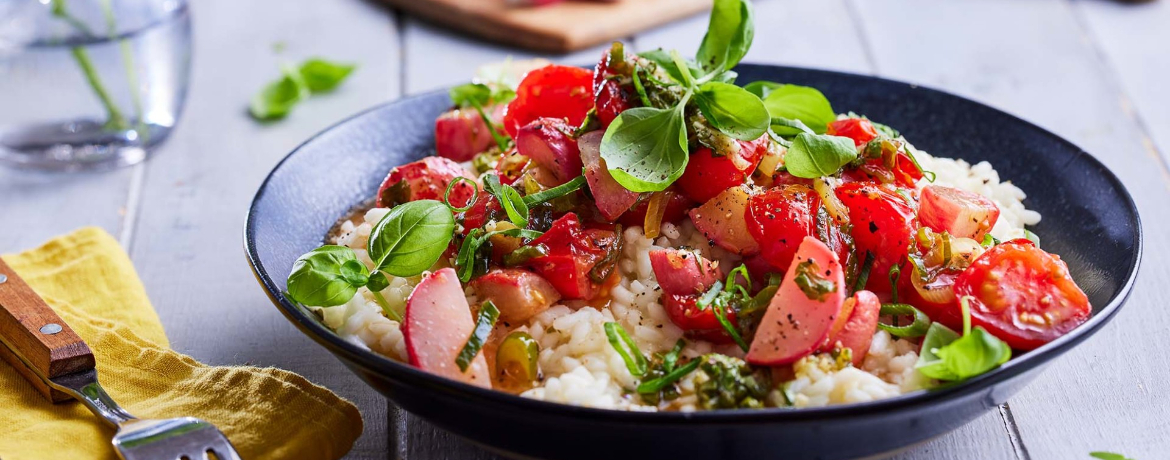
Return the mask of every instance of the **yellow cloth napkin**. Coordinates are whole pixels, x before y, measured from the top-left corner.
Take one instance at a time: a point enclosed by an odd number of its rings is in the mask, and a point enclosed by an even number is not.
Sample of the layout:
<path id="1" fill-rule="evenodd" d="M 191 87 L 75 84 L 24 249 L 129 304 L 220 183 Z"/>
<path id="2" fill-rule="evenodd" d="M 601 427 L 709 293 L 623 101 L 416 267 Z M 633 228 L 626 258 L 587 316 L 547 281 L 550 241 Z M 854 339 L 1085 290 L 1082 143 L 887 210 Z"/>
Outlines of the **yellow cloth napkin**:
<path id="1" fill-rule="evenodd" d="M 163 328 L 127 255 L 110 235 L 98 228 L 85 228 L 20 254 L 3 256 L 5 261 L 86 341 L 95 354 L 99 377 L 105 390 L 131 413 L 144 418 L 192 416 L 207 420 L 223 430 L 245 460 L 276 459 L 336 459 L 347 453 L 362 430 L 362 419 L 355 405 L 295 374 L 274 368 L 232 367 L 210 367 L 171 350 Z M 46 459 L 117 459 L 110 442 L 113 432 L 79 403 L 50 404 L 5 361 L 0 360 L 0 460 Z"/>

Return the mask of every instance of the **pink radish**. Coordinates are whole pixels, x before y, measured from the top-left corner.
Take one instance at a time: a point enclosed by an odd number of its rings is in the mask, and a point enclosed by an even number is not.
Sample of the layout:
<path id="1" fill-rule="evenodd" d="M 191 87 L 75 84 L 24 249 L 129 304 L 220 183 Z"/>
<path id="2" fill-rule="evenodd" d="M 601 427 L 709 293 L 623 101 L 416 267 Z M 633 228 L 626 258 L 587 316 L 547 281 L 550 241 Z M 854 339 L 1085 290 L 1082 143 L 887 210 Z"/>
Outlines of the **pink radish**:
<path id="1" fill-rule="evenodd" d="M 818 350 L 826 341 L 845 298 L 844 273 L 836 254 L 823 243 L 812 237 L 805 237 L 798 249 L 795 258 L 788 269 L 778 290 L 772 299 L 761 321 L 746 358 L 752 364 L 774 366 L 791 363 Z M 798 272 L 833 283 L 832 290 L 819 295 L 814 292 L 806 293 L 796 281 Z M 802 268 L 806 261 L 810 264 Z"/>
<path id="2" fill-rule="evenodd" d="M 723 248 L 741 255 L 750 255 L 759 252 L 760 246 L 748 230 L 745 213 L 750 196 L 756 192 L 757 188 L 747 185 L 741 185 L 723 191 L 702 205 L 691 210 L 689 214 L 694 225 L 709 240 Z"/>
<path id="3" fill-rule="evenodd" d="M 949 232 L 952 236 L 980 240 L 988 233 L 997 221 L 1000 211 L 996 204 L 988 198 L 980 194 L 945 186 L 929 185 L 921 190 L 918 218 L 922 224 L 938 232 Z"/>
<path id="4" fill-rule="evenodd" d="M 455 271 L 449 267 L 427 274 L 416 287 L 408 299 L 405 313 L 403 333 L 410 364 L 427 372 L 480 387 L 491 388 L 490 376 L 486 360 L 481 352 L 475 357 L 466 372 L 462 372 L 456 363 L 457 357 L 475 328 L 474 320 Z"/>
<path id="5" fill-rule="evenodd" d="M 721 274 L 717 262 L 711 261 L 704 258 L 696 252 L 671 248 L 653 250 L 649 252 L 651 266 L 660 285 L 666 294 L 686 295 L 697 294 L 704 292 L 717 281 Z"/>
<path id="6" fill-rule="evenodd" d="M 495 269 L 473 280 L 470 284 L 480 300 L 490 300 L 500 309 L 500 320 L 509 323 L 523 322 L 547 309 L 562 297 L 553 285 L 539 275 L 522 269 Z"/>
<path id="7" fill-rule="evenodd" d="M 842 304 L 842 315 L 849 311 L 848 319 L 841 330 L 831 335 L 820 350 L 824 352 L 831 352 L 839 342 L 842 347 L 851 349 L 852 361 L 855 367 L 860 367 L 869 349 L 878 324 L 880 305 L 880 301 L 876 295 L 869 291 L 861 290 Z"/>
<path id="8" fill-rule="evenodd" d="M 616 221 L 619 216 L 631 208 L 637 201 L 639 194 L 631 191 L 622 186 L 610 175 L 600 154 L 600 143 L 605 131 L 598 130 L 584 134 L 579 138 L 578 143 L 581 159 L 585 168 L 585 176 L 591 192 L 602 217 L 609 221 Z"/>
<path id="9" fill-rule="evenodd" d="M 459 162 L 468 161 L 478 153 L 485 151 L 493 144 L 494 140 L 489 129 L 475 108 L 464 108 L 451 110 L 440 115 L 435 122 L 435 145 L 437 155 L 446 158 Z M 485 108 L 485 113 L 498 122 L 503 116 L 504 104 Z"/>
<path id="10" fill-rule="evenodd" d="M 564 119 L 546 118 L 540 118 L 519 129 L 516 139 L 516 146 L 519 153 L 528 157 L 551 172 L 557 181 L 554 185 L 564 183 L 582 174 L 582 161 L 577 141 L 569 137 L 574 129 L 565 123 Z"/>

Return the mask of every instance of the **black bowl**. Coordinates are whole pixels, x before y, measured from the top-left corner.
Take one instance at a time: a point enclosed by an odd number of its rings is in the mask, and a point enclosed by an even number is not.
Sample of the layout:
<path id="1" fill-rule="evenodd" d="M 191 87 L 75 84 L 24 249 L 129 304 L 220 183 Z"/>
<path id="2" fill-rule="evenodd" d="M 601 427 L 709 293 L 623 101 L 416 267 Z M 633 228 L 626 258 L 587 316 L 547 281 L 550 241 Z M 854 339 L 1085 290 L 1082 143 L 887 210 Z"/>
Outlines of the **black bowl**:
<path id="1" fill-rule="evenodd" d="M 1032 380 L 1047 363 L 1091 336 L 1116 314 L 1131 290 L 1141 255 L 1141 224 L 1134 203 L 1119 180 L 1091 155 L 1053 134 L 1004 112 L 944 92 L 872 77 L 816 70 L 758 65 L 740 65 L 740 82 L 767 80 L 813 86 L 823 91 L 839 111 L 851 110 L 900 129 L 917 146 L 939 156 L 991 161 L 1001 175 L 1032 195 L 1026 203 L 1044 216 L 1035 229 L 1046 249 L 1061 255 L 1095 307 L 1091 320 L 1064 337 L 1014 359 L 998 369 L 954 386 L 869 403 L 806 409 L 737 410 L 695 413 L 636 413 L 583 408 L 526 399 L 441 378 L 372 353 L 342 339 L 283 296 L 286 275 L 297 256 L 318 246 L 338 217 L 373 194 L 389 168 L 433 153 L 433 119 L 451 104 L 445 92 L 433 92 L 399 100 L 356 115 L 305 142 L 281 161 L 256 193 L 246 223 L 246 251 L 256 275 L 278 308 L 302 331 L 327 348 L 362 379 L 408 411 L 436 425 L 506 455 L 555 459 L 805 458 L 836 459 L 863 457 L 891 452 L 951 431 L 1002 403 Z"/>

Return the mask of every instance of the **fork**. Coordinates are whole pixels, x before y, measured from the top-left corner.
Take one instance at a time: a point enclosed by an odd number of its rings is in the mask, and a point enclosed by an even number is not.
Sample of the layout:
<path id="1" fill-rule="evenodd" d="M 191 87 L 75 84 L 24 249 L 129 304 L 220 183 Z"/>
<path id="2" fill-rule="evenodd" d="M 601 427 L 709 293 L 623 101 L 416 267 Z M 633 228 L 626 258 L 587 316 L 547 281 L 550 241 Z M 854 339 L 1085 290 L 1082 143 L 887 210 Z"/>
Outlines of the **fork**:
<path id="1" fill-rule="evenodd" d="M 0 344 L 0 357 L 7 361 L 47 398 L 56 403 L 76 399 L 116 430 L 112 443 L 119 456 L 125 460 L 167 459 L 198 460 L 240 460 L 238 454 L 223 433 L 206 421 L 190 417 L 156 420 L 138 419 L 120 407 L 98 383 L 94 354 L 86 344 L 4 261 L 0 259 Z"/>

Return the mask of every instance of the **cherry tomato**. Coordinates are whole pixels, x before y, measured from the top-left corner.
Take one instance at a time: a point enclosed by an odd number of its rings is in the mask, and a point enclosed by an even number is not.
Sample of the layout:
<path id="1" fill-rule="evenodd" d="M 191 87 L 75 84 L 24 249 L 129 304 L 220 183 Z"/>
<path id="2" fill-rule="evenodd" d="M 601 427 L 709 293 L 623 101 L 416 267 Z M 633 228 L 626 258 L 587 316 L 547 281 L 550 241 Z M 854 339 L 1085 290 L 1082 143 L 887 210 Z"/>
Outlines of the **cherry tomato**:
<path id="1" fill-rule="evenodd" d="M 610 229 L 591 228 L 583 229 L 575 213 L 568 213 L 553 222 L 551 228 L 538 238 L 530 242 L 529 246 L 545 245 L 548 249 L 548 255 L 532 258 L 525 263 L 554 285 L 565 299 L 592 299 L 600 289 L 600 284 L 592 279 L 593 269 L 600 263 L 616 263 L 616 260 L 606 260 L 614 256 L 620 236 Z"/>
<path id="2" fill-rule="evenodd" d="M 457 177 L 472 179 L 468 171 L 458 164 L 446 158 L 430 156 L 420 160 L 393 168 L 379 188 L 376 207 L 389 207 L 406 202 L 425 199 L 442 201 L 449 183 Z M 461 182 L 452 189 L 449 198 L 451 204 L 457 207 L 463 207 L 475 192 L 471 183 Z"/>
<path id="3" fill-rule="evenodd" d="M 476 202 L 468 210 L 463 213 L 463 234 L 468 234 L 471 229 L 481 228 L 490 220 L 497 219 L 503 215 L 503 208 L 495 197 L 490 194 L 481 192 L 478 197 Z"/>
<path id="4" fill-rule="evenodd" d="M 948 232 L 953 236 L 981 240 L 994 226 L 1000 213 L 998 206 L 991 200 L 981 194 L 944 186 L 928 185 L 922 189 L 920 196 L 919 218 L 922 225 L 928 227 L 937 232 Z"/>
<path id="5" fill-rule="evenodd" d="M 1091 306 L 1086 295 L 1074 282 L 1065 263 L 1057 256 L 1043 251 L 1028 240 L 1017 239 L 994 246 L 979 257 L 957 278 L 954 289 L 957 297 L 970 296 L 974 298 L 970 303 L 972 324 L 981 326 L 1016 349 L 1031 350 L 1060 337 L 1086 321 L 1091 316 Z"/>
<path id="6" fill-rule="evenodd" d="M 574 126 L 580 125 L 587 113 L 594 105 L 591 87 L 593 72 L 577 67 L 558 65 L 549 65 L 527 73 L 516 90 L 517 97 L 505 108 L 504 121 L 505 130 L 514 138 L 521 127 L 541 117 L 566 118 L 568 124 Z"/>
<path id="7" fill-rule="evenodd" d="M 891 286 L 888 274 L 891 267 L 899 265 L 906 259 L 913 234 L 917 227 L 914 209 L 893 185 L 864 182 L 850 182 L 837 187 L 836 195 L 848 208 L 858 260 L 863 260 L 866 251 L 873 253 L 875 260 L 865 288 L 880 295 L 889 294 Z"/>
<path id="8" fill-rule="evenodd" d="M 634 106 L 634 96 L 635 89 L 630 85 L 621 85 L 616 79 L 610 78 L 616 75 L 609 67 L 611 51 L 606 50 L 595 68 L 593 75 L 593 89 L 599 121 L 604 129 L 623 111 Z"/>
<path id="9" fill-rule="evenodd" d="M 864 145 L 878 136 L 878 132 L 871 122 L 865 119 L 855 118 L 850 118 L 831 122 L 827 125 L 826 134 L 838 136 L 847 137 L 853 140 L 856 146 L 860 146 Z"/>
<path id="10" fill-rule="evenodd" d="M 664 307 L 671 320 L 675 325 L 684 330 L 685 334 L 692 340 L 703 340 L 718 344 L 732 343 L 733 340 L 718 320 L 714 312 L 714 308 L 699 309 L 697 305 L 698 295 L 677 295 L 664 293 L 661 298 Z M 734 325 L 736 324 L 736 315 L 734 311 L 726 310 L 728 320 Z"/>
<path id="11" fill-rule="evenodd" d="M 676 182 L 684 194 L 696 202 L 706 202 L 728 188 L 742 184 L 749 178 L 767 151 L 769 139 L 766 135 L 752 141 L 737 141 L 738 151 L 723 155 L 718 155 L 708 148 L 702 147 L 690 155 L 688 164 L 683 174 Z"/>
<path id="12" fill-rule="evenodd" d="M 953 294 L 953 287 L 955 280 L 961 272 L 950 270 L 943 270 L 936 274 L 934 279 L 925 285 L 928 289 L 937 290 L 938 294 L 933 294 L 931 299 L 926 298 L 915 288 L 912 278 L 917 275 L 911 262 L 906 261 L 901 267 L 897 282 L 899 298 L 898 302 L 911 304 L 923 312 L 934 321 L 939 322 L 952 329 L 959 331 L 962 327 L 962 316 L 956 299 Z M 889 273 L 880 274 L 872 271 L 870 276 L 889 276 Z M 951 290 L 950 295 L 946 295 L 947 288 Z"/>
<path id="13" fill-rule="evenodd" d="M 797 249 L 805 237 L 815 235 L 815 217 L 821 202 L 819 196 L 812 190 L 806 187 L 797 185 L 770 189 L 763 193 L 750 197 L 745 215 L 750 233 L 760 246 L 760 256 L 771 266 L 782 270 L 790 265 Z"/>

